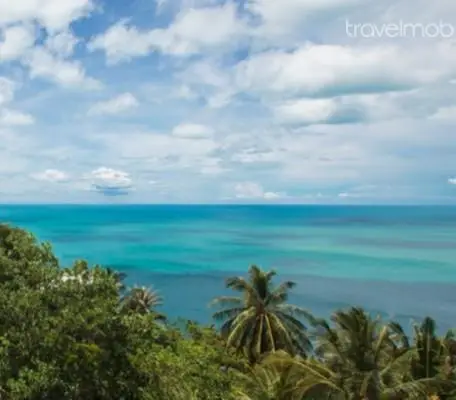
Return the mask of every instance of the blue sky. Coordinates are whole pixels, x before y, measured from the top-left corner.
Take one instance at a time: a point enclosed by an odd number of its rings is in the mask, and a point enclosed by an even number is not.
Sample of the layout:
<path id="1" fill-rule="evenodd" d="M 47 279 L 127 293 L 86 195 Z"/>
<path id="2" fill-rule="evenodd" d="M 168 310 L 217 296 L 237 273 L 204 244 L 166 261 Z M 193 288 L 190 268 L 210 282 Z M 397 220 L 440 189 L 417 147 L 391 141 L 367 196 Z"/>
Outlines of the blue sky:
<path id="1" fill-rule="evenodd" d="M 0 0 L 0 203 L 217 203 L 224 202 L 341 204 L 366 203 L 456 204 L 456 3 L 452 0 L 257 0 Z M 415 31 L 396 30 L 403 24 L 415 24 Z"/>

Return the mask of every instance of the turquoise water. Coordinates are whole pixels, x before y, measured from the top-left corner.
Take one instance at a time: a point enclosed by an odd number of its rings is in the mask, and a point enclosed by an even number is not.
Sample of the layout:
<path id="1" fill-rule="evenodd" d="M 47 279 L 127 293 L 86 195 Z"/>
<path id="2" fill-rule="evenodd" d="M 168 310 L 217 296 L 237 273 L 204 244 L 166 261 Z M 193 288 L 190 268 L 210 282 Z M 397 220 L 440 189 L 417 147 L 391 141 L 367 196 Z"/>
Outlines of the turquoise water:
<path id="1" fill-rule="evenodd" d="M 275 268 L 283 278 L 292 278 L 300 283 L 292 300 L 311 309 L 317 314 L 328 315 L 332 309 L 352 304 L 360 304 L 387 317 L 394 317 L 407 324 L 425 314 L 430 313 L 437 318 L 442 328 L 456 325 L 456 207 L 264 206 L 0 206 L 0 220 L 32 230 L 40 239 L 50 241 L 63 264 L 70 264 L 74 259 L 81 258 L 126 272 L 130 283 L 152 284 L 163 293 L 166 302 L 165 309 L 172 317 L 181 315 L 207 322 L 211 313 L 205 305 L 214 296 L 224 292 L 223 280 L 226 276 L 243 274 L 251 263 L 255 263 L 267 268 Z"/>

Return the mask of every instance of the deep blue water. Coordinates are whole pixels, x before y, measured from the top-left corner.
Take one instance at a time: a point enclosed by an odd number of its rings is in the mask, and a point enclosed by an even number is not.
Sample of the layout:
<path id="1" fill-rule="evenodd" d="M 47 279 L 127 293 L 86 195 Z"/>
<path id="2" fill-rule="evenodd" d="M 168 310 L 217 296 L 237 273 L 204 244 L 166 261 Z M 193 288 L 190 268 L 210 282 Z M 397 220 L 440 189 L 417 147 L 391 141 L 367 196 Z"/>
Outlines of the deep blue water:
<path id="1" fill-rule="evenodd" d="M 326 316 L 334 309 L 354 304 L 361 305 L 388 318 L 394 318 L 407 325 L 427 314 L 434 316 L 443 330 L 456 325 L 456 207 L 328 206 L 0 206 L 0 221 L 7 222 L 32 230 L 40 239 L 52 242 L 55 251 L 65 266 L 79 257 L 126 272 L 129 284 L 152 285 L 161 291 L 165 299 L 164 311 L 173 317 L 181 316 L 206 322 L 210 322 L 210 311 L 206 304 L 215 296 L 225 293 L 224 280 L 227 276 L 244 274 L 250 264 L 255 263 L 265 268 L 275 268 L 282 279 L 291 278 L 299 282 L 291 301 L 309 308 L 316 314 Z"/>

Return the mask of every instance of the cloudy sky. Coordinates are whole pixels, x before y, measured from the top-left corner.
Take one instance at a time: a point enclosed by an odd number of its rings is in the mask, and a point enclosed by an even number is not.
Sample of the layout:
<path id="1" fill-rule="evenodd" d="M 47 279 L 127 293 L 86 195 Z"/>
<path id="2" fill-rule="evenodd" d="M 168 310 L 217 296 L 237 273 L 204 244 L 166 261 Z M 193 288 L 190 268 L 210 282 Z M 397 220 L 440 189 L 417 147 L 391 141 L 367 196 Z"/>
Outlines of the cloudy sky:
<path id="1" fill-rule="evenodd" d="M 456 204 L 456 1 L 450 0 L 199 0 L 0 0 L 0 203 L 84 202 L 171 203 L 241 202 L 276 203 L 407 203 Z M 404 24 L 416 24 L 413 29 L 404 29 Z"/>

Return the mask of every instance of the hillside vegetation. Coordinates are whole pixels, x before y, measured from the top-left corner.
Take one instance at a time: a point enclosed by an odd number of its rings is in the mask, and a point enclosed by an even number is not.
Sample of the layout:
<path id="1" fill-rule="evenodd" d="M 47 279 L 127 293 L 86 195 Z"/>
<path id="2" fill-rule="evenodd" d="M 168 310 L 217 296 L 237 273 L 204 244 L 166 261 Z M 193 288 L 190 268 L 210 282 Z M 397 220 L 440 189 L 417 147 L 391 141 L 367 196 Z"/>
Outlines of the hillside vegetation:
<path id="1" fill-rule="evenodd" d="M 102 400 L 219 400 L 301 400 L 308 399 L 355 400 L 456 399 L 456 341 L 452 332 L 438 336 L 433 318 L 424 316 L 408 338 L 399 324 L 374 318 L 358 306 L 336 311 L 328 321 L 315 317 L 310 311 L 288 303 L 288 294 L 296 286 L 293 282 L 277 280 L 274 272 L 251 266 L 246 278 L 228 278 L 226 284 L 236 296 L 214 299 L 214 326 L 206 327 L 190 321 L 176 325 L 168 323 L 166 316 L 157 310 L 163 299 L 154 290 L 143 287 L 126 288 L 121 273 L 79 260 L 66 269 L 60 265 L 49 244 L 41 244 L 30 233 L 1 224 L 0 229 L 0 399 L 35 400 L 43 399 Z"/>

